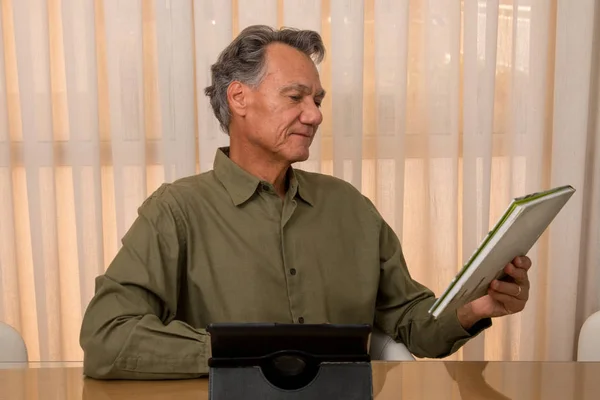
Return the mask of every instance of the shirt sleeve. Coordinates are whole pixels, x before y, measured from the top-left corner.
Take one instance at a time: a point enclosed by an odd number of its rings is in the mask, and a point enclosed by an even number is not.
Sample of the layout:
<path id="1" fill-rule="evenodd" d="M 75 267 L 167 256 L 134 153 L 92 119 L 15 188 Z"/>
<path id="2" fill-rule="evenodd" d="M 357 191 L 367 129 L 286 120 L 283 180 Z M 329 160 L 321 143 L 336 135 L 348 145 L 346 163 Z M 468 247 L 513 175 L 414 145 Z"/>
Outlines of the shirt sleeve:
<path id="1" fill-rule="evenodd" d="M 463 328 L 458 319 L 456 312 L 445 312 L 436 319 L 427 312 L 436 300 L 432 291 L 412 278 L 407 267 L 400 243 L 397 236 L 388 224 L 380 217 L 381 224 L 380 239 L 380 276 L 379 289 L 377 298 L 375 323 L 377 327 L 395 340 L 404 343 L 411 353 L 418 357 L 429 358 L 443 358 L 455 352 L 469 340 L 476 336 L 481 332 L 491 326 L 491 319 L 482 319 L 467 331 Z"/>
<path id="2" fill-rule="evenodd" d="M 138 216 L 123 239 L 121 248 L 105 273 L 96 279 L 96 292 L 84 315 L 80 336 L 80 343 L 84 352 L 84 375 L 99 379 L 180 379 L 197 377 L 208 373 L 207 361 L 210 356 L 210 341 L 207 332 L 202 329 L 196 329 L 176 318 L 180 288 L 186 265 L 185 223 L 179 209 L 168 193 L 167 185 L 163 185 L 139 207 Z"/>

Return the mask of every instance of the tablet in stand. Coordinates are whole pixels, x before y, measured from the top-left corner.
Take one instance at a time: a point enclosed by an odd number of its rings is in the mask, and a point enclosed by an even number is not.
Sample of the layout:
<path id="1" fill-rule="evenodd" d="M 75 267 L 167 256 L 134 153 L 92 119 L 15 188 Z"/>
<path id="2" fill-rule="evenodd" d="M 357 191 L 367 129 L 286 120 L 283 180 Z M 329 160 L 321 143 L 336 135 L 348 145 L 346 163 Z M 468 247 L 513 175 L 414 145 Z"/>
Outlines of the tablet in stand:
<path id="1" fill-rule="evenodd" d="M 371 329 L 370 325 L 291 324 L 252 323 L 241 324 L 210 324 L 207 329 L 211 337 L 212 356 L 209 361 L 209 398 L 213 400 L 262 399 L 353 399 L 360 400 L 372 398 L 372 369 L 368 352 Z"/>

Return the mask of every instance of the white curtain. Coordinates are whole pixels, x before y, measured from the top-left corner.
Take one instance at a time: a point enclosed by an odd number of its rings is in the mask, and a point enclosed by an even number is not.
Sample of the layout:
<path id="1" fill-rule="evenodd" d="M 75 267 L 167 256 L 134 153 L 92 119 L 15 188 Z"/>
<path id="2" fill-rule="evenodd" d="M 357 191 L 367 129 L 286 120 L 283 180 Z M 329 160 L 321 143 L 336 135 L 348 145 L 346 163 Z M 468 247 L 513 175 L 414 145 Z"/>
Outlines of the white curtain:
<path id="1" fill-rule="evenodd" d="M 0 320 L 14 326 L 25 338 L 32 361 L 82 360 L 78 336 L 83 311 L 94 293 L 94 280 L 113 258 L 143 199 L 163 182 L 211 169 L 216 148 L 228 144 L 228 137 L 220 131 L 202 89 L 209 84 L 210 66 L 220 52 L 244 27 L 256 23 L 314 29 L 322 34 L 329 54 L 319 69 L 328 95 L 323 105 L 325 118 L 308 160 L 297 167 L 342 177 L 371 198 L 401 239 L 412 275 L 439 295 L 514 197 L 568 183 L 578 191 L 530 254 L 534 261 L 531 298 L 525 311 L 502 320 L 449 359 L 488 360 L 573 360 L 582 320 L 600 308 L 600 73 L 600 5 L 592 0 L 580 0 L 575 7 L 569 0 L 362 0 L 0 0 Z"/>

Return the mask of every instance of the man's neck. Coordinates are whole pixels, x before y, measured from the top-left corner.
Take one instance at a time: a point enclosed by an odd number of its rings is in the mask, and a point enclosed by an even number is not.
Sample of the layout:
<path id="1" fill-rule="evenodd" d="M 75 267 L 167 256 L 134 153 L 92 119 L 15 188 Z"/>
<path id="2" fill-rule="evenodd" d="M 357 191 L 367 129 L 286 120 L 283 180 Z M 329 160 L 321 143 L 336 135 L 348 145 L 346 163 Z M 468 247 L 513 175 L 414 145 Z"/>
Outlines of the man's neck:
<path id="1" fill-rule="evenodd" d="M 264 181 L 271 183 L 274 187 L 278 195 L 282 198 L 285 196 L 286 188 L 286 176 L 289 164 L 273 160 L 266 154 L 259 153 L 256 148 L 246 143 L 240 143 L 232 140 L 230 145 L 229 158 L 240 167 L 249 173 Z"/>

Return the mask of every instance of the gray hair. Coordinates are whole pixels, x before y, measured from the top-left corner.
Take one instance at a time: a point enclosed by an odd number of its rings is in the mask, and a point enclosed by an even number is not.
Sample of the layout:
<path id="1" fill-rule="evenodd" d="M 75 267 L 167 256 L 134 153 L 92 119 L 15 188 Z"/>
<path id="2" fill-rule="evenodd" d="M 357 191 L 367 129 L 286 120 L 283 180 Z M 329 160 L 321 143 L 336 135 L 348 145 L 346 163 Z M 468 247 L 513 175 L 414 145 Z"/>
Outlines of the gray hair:
<path id="1" fill-rule="evenodd" d="M 315 31 L 290 28 L 284 28 L 277 30 L 265 25 L 254 25 L 246 28 L 221 52 L 216 63 L 211 66 L 212 84 L 205 88 L 205 93 L 210 99 L 210 103 L 223 131 L 228 133 L 231 116 L 229 105 L 227 99 L 227 89 L 232 82 L 238 81 L 253 87 L 259 86 L 265 74 L 265 52 L 268 45 L 275 42 L 283 43 L 297 49 L 307 55 L 317 64 L 321 62 L 325 55 L 325 48 L 321 36 Z"/>

